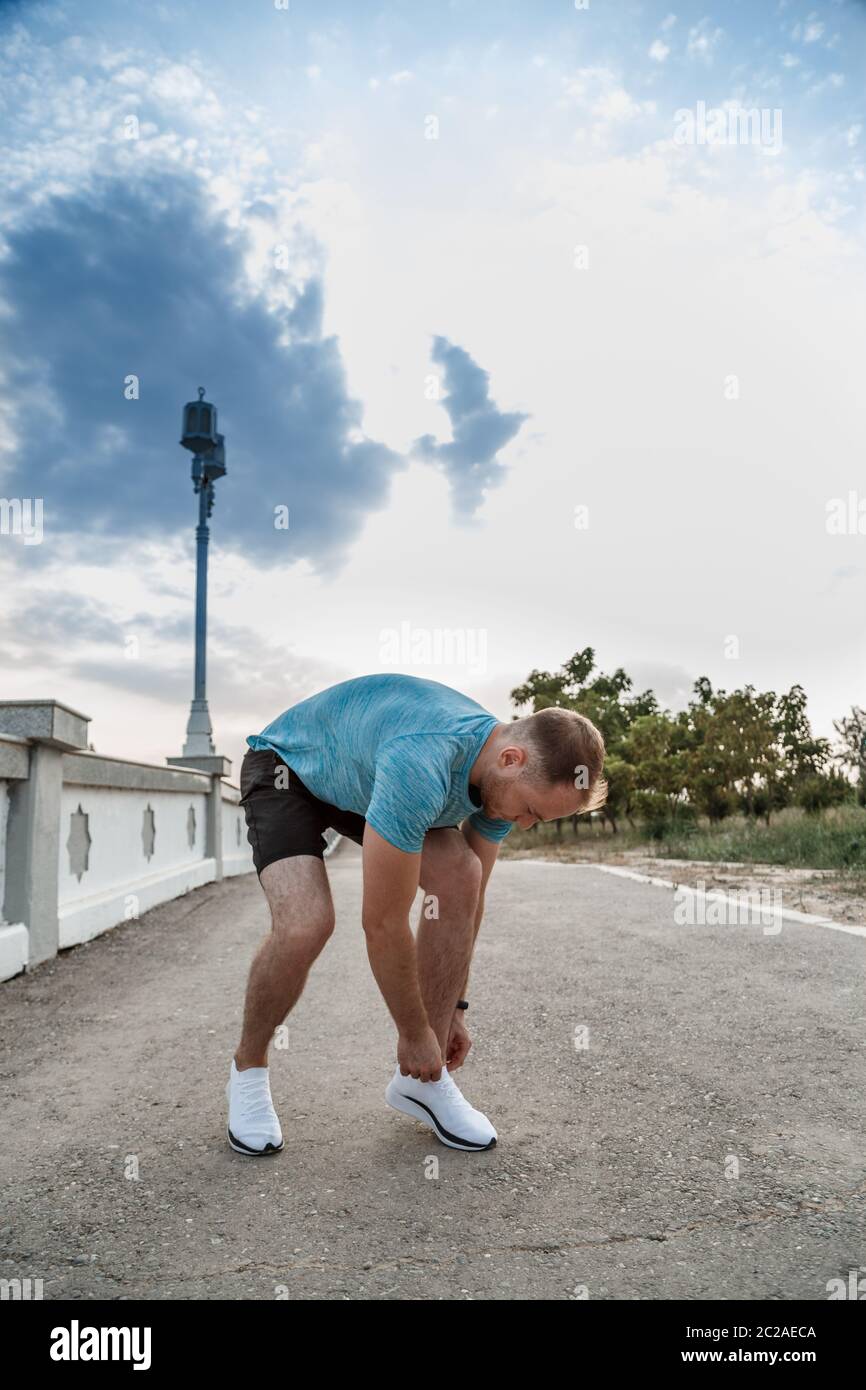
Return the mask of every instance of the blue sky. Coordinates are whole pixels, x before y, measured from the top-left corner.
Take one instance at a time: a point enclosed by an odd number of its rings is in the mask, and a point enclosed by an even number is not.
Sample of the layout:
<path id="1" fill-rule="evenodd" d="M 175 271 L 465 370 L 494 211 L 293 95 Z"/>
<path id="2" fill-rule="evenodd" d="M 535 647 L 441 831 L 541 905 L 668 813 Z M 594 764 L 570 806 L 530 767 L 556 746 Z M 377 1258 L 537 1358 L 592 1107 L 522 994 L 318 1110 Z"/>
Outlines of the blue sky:
<path id="1" fill-rule="evenodd" d="M 403 668 L 462 687 L 507 718 L 510 686 L 587 645 L 677 706 L 700 674 L 720 685 L 805 686 L 820 731 L 864 696 L 864 537 L 827 534 L 826 507 L 863 480 L 862 329 L 864 305 L 864 5 L 601 3 L 290 3 L 288 8 L 250 4 L 0 4 L 0 138 L 7 177 L 0 217 L 0 496 L 44 499 L 43 544 L 0 535 L 0 580 L 9 599 L 0 626 L 5 695 L 60 698 L 92 715 L 97 748 L 156 761 L 180 747 L 191 678 L 192 500 L 187 457 L 177 446 L 181 405 L 202 383 L 218 406 L 229 455 L 213 516 L 210 693 L 218 743 L 237 758 L 244 735 L 323 683 L 382 667 L 387 633 L 464 633 L 474 658 L 428 662 L 406 647 Z M 694 144 L 675 139 L 681 112 L 764 112 L 780 138 Z M 288 531 L 272 522 L 288 506 Z"/>

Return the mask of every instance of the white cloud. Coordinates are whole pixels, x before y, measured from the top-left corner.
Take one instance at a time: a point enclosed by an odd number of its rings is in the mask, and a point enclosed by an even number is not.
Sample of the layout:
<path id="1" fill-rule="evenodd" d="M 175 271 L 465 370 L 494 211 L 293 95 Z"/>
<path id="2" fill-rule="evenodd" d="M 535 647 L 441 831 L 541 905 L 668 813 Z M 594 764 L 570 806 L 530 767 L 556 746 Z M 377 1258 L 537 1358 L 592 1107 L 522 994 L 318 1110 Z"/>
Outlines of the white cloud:
<path id="1" fill-rule="evenodd" d="M 86 45 L 66 39 L 53 44 L 40 42 L 22 28 L 17 45 L 0 51 L 0 82 L 8 99 L 4 115 L 7 187 L 12 196 L 7 198 L 2 213 L 3 226 L 17 225 L 48 198 L 82 188 L 97 174 L 143 174 L 169 165 L 180 171 L 231 170 L 230 181 L 236 189 L 262 165 L 263 141 L 241 114 L 221 104 L 212 72 L 198 58 L 183 64 L 166 60 L 164 55 L 109 51 L 106 45 Z M 139 118 L 138 138 L 127 138 L 125 124 L 133 114 Z"/>
<path id="2" fill-rule="evenodd" d="M 843 74 L 835 73 L 831 73 L 826 77 L 811 85 L 807 90 L 807 95 L 810 97 L 817 95 L 825 91 L 829 87 L 836 89 L 841 88 L 845 83 L 845 78 Z M 804 76 L 808 77 L 813 74 L 807 71 Z"/>
<path id="3" fill-rule="evenodd" d="M 170 64 L 150 78 L 150 88 L 159 99 L 167 104 L 180 104 L 194 103 L 198 107 L 204 100 L 212 107 L 219 106 L 213 88 L 207 88 L 197 72 L 188 65 Z"/>
<path id="4" fill-rule="evenodd" d="M 145 89 L 148 82 L 148 75 L 143 69 L 131 66 L 127 66 L 112 75 L 112 81 L 117 85 L 127 87 L 134 87 Z"/>
<path id="5" fill-rule="evenodd" d="M 413 79 L 413 73 L 408 70 L 402 70 L 390 75 L 389 80 L 392 84 L 399 85 L 405 84 Z"/>
<path id="6" fill-rule="evenodd" d="M 665 61 L 670 52 L 670 47 L 658 39 L 655 39 L 648 50 L 648 56 L 655 61 L 661 63 Z"/>
<path id="7" fill-rule="evenodd" d="M 604 122 L 615 122 L 633 119 L 640 114 L 641 108 L 640 104 L 634 101 L 625 89 L 621 87 L 614 87 L 605 92 L 599 99 L 593 109 L 596 116 Z"/>
<path id="8" fill-rule="evenodd" d="M 792 68 L 800 64 L 800 58 L 788 52 L 786 52 L 781 59 L 782 66 L 786 68 Z"/>
<path id="9" fill-rule="evenodd" d="M 641 117 L 655 114 L 657 104 L 652 100 L 638 101 L 625 89 L 611 69 L 604 67 L 581 68 L 565 84 L 566 98 L 585 109 L 592 119 L 591 138 L 595 144 L 604 143 L 611 131 Z"/>
<path id="10" fill-rule="evenodd" d="M 707 18 L 703 18 L 698 25 L 694 26 L 689 30 L 687 50 L 689 56 L 700 58 L 707 63 L 711 63 L 713 58 L 713 52 L 724 32 L 720 27 L 713 27 L 712 22 Z"/>
<path id="11" fill-rule="evenodd" d="M 677 18 L 676 14 L 672 13 L 669 13 L 661 24 L 662 31 L 667 32 L 676 24 Z"/>
<path id="12" fill-rule="evenodd" d="M 805 27 L 803 34 L 803 41 L 806 43 L 816 42 L 823 34 L 825 30 L 825 25 L 821 22 L 810 22 Z"/>

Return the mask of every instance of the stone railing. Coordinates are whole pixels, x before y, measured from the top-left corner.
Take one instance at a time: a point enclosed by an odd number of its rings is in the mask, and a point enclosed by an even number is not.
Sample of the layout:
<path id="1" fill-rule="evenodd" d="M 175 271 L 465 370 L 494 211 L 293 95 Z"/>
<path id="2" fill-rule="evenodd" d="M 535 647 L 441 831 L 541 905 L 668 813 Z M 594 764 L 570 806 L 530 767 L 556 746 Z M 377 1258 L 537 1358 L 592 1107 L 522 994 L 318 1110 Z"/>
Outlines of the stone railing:
<path id="1" fill-rule="evenodd" d="M 155 906 L 210 881 L 253 870 L 238 790 L 224 781 L 225 761 L 214 758 L 214 770 L 151 765 L 101 756 L 87 750 L 87 719 L 57 702 L 0 702 L 0 979 L 8 978 Z"/>

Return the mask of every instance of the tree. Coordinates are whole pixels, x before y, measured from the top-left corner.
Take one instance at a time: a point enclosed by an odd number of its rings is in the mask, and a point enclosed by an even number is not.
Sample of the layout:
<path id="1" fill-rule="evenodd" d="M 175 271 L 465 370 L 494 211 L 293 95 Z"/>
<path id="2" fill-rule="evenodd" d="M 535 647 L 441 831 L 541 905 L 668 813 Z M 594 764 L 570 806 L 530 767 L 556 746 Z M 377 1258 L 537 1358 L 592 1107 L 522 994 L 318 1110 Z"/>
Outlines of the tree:
<path id="1" fill-rule="evenodd" d="M 856 705 L 851 708 L 851 713 L 833 724 L 834 729 L 840 740 L 835 755 L 836 760 L 841 766 L 854 772 L 857 777 L 857 800 L 860 805 L 866 805 L 866 711 Z"/>
<path id="2" fill-rule="evenodd" d="M 797 803 L 810 815 L 814 815 L 832 806 L 842 803 L 850 794 L 850 785 L 845 777 L 837 770 L 833 770 L 826 776 L 812 775 L 805 777 L 799 785 L 797 793 Z"/>
<path id="3" fill-rule="evenodd" d="M 714 691 L 708 678 L 702 676 L 694 685 L 695 697 L 688 709 L 690 758 L 687 783 L 690 801 L 712 820 L 720 820 L 740 806 L 746 816 L 763 816 L 768 825 L 772 811 L 799 799 L 800 790 L 808 780 L 810 805 L 819 797 L 815 784 L 827 781 L 830 752 L 828 740 L 814 737 L 807 715 L 805 693 L 799 684 L 777 698 L 774 692 L 757 692 L 752 684 L 734 692 Z M 827 783 L 822 794 L 832 801 L 839 791 Z"/>
<path id="4" fill-rule="evenodd" d="M 639 793 L 638 804 L 646 812 L 649 807 L 648 796 L 664 800 L 653 800 L 651 816 L 655 821 L 666 812 L 668 819 L 672 818 L 685 793 L 687 777 L 687 751 L 684 744 L 682 723 L 668 713 L 659 711 L 640 715 L 634 720 L 621 745 L 622 756 L 632 766 L 636 792 Z"/>
<path id="5" fill-rule="evenodd" d="M 786 780 L 792 792 L 806 777 L 823 777 L 827 775 L 831 756 L 830 744 L 827 739 L 813 736 L 806 709 L 806 695 L 801 685 L 794 685 L 787 694 L 779 697 L 777 711 L 780 744 L 786 760 Z"/>

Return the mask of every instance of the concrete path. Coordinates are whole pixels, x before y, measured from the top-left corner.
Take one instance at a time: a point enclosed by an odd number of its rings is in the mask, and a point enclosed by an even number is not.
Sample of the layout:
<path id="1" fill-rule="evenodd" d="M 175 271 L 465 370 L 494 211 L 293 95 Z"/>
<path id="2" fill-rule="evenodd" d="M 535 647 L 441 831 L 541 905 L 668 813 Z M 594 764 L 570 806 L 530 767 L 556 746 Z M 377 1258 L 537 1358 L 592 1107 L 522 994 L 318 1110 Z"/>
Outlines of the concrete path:
<path id="1" fill-rule="evenodd" d="M 287 1146 L 274 1160 L 244 1160 L 225 1145 L 224 1085 L 237 1031 L 246 967 L 266 924 L 265 905 L 254 875 L 203 888 L 1 987 L 3 1123 L 0 1277 L 43 1278 L 45 1299 L 512 1299 L 827 1299 L 826 1282 L 866 1263 L 866 1198 L 863 1053 L 866 941 L 796 923 L 771 936 L 754 927 L 676 927 L 671 892 L 583 868 L 506 861 L 493 874 L 471 982 L 468 1021 L 476 1045 L 456 1079 L 499 1128 L 500 1144 L 487 1154 L 446 1150 L 426 1129 L 386 1108 L 381 1094 L 392 1072 L 396 1036 L 369 969 L 359 920 L 360 864 L 354 846 L 329 861 L 339 925 L 289 1023 L 288 1049 L 274 1052 L 271 1080 Z M 580 1028 L 588 1030 L 588 1047 L 574 1046 Z"/>

